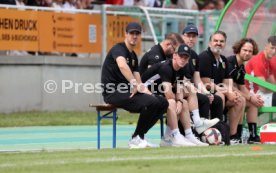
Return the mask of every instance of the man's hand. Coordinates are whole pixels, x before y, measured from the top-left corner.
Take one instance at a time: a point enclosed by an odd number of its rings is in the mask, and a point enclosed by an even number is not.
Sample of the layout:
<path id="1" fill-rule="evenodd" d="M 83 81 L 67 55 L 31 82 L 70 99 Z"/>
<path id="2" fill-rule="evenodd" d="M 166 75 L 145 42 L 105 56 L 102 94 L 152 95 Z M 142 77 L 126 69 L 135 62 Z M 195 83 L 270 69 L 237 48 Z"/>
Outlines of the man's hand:
<path id="1" fill-rule="evenodd" d="M 132 83 L 134 84 L 131 84 L 133 89 L 132 91 L 132 95 L 131 93 L 130 98 L 134 96 L 135 94 L 139 92 L 140 93 L 148 94 L 151 95 L 152 93 L 147 89 L 149 88 L 145 87 L 143 83 L 138 84 Z"/>
<path id="2" fill-rule="evenodd" d="M 262 107 L 264 103 L 264 102 L 261 97 L 260 95 L 251 95 L 249 101 L 253 104 L 258 107 Z"/>
<path id="3" fill-rule="evenodd" d="M 227 97 L 229 101 L 231 101 L 237 104 L 238 103 L 242 100 L 240 100 L 241 98 L 241 94 L 235 91 L 233 92 L 229 92 Z"/>
<path id="4" fill-rule="evenodd" d="M 214 95 L 210 93 L 205 95 L 209 98 L 209 102 L 211 105 L 214 99 Z"/>

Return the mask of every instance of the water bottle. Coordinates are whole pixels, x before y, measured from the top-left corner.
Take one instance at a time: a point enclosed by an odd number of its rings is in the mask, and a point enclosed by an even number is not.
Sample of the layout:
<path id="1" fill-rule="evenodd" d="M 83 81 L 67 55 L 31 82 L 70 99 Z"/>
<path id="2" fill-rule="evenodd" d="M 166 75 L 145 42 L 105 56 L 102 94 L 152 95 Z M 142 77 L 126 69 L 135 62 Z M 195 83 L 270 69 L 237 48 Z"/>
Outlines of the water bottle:
<path id="1" fill-rule="evenodd" d="M 250 135 L 249 134 L 249 130 L 247 128 L 243 128 L 242 135 L 241 139 L 242 137 L 241 141 L 242 139 L 242 144 L 247 144 L 247 141 Z"/>

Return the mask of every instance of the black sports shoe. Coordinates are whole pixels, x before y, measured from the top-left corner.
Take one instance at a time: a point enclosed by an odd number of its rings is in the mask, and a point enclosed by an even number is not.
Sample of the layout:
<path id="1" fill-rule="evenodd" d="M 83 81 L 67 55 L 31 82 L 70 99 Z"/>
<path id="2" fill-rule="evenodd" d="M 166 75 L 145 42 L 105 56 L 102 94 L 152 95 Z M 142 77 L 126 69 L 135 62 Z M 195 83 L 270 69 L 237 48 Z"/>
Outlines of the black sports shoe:
<path id="1" fill-rule="evenodd" d="M 253 136 L 255 137 L 250 136 L 248 139 L 247 143 L 250 144 L 260 144 L 261 143 L 260 138 L 259 136 Z"/>

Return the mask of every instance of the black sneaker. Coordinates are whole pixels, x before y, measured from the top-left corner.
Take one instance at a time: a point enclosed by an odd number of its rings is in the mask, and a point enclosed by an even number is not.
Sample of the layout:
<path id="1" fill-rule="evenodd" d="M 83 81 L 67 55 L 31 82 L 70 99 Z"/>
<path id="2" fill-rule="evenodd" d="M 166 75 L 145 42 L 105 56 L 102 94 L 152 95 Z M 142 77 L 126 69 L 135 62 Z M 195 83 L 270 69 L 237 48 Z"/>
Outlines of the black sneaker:
<path id="1" fill-rule="evenodd" d="M 255 136 L 255 137 L 250 136 L 248 139 L 247 143 L 250 144 L 261 144 L 260 137 L 259 136 Z"/>

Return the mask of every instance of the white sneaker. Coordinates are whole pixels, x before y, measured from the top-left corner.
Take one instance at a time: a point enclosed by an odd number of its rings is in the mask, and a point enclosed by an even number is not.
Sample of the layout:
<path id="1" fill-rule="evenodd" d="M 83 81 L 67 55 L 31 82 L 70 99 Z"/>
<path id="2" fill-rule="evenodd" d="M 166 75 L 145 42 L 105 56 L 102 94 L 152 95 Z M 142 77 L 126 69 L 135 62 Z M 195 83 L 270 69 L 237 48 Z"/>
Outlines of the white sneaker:
<path id="1" fill-rule="evenodd" d="M 130 149 L 135 148 L 146 148 L 148 144 L 147 143 L 147 142 L 139 137 L 139 135 L 135 136 L 134 138 L 130 139 L 129 143 L 128 144 Z"/>
<path id="2" fill-rule="evenodd" d="M 159 145 L 149 142 L 149 140 L 145 138 L 144 140 L 147 144 L 146 148 L 147 147 L 152 148 L 158 148 L 159 146 Z"/>
<path id="3" fill-rule="evenodd" d="M 192 137 L 187 138 L 188 140 L 198 146 L 209 146 L 209 144 L 201 142 L 199 139 L 194 136 Z"/>
<path id="4" fill-rule="evenodd" d="M 190 146 L 196 146 L 196 145 L 192 143 L 179 133 L 180 134 L 171 135 L 167 135 L 163 136 L 162 140 L 161 138 L 160 146 L 163 147 L 173 147 Z"/>
<path id="5" fill-rule="evenodd" d="M 210 120 L 202 118 L 201 117 L 202 124 L 199 126 L 195 127 L 195 129 L 199 135 L 200 134 L 204 132 L 204 131 L 213 126 L 219 122 L 219 120 L 220 119 L 216 118 Z"/>
<path id="6" fill-rule="evenodd" d="M 230 140 L 230 145 L 237 145 L 241 144 L 239 139 L 234 138 Z"/>

